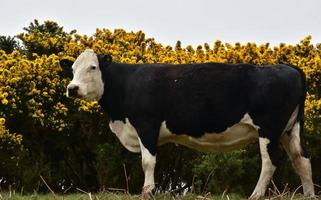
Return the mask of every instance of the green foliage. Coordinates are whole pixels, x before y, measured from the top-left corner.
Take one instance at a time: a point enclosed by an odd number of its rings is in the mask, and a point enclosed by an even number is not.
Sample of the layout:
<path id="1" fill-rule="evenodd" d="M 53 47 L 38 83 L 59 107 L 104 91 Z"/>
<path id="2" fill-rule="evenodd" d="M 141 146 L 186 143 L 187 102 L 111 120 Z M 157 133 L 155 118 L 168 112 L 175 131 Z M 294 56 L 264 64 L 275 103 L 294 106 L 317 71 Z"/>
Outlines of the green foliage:
<path id="1" fill-rule="evenodd" d="M 14 175 L 19 169 L 19 164 L 21 157 L 20 157 L 23 150 L 23 146 L 21 144 L 22 140 L 22 136 L 18 134 L 12 133 L 9 132 L 5 125 L 5 119 L 0 117 L 0 159 L 1 157 L 0 164 L 0 177 L 6 176 L 9 175 Z"/>
<path id="2" fill-rule="evenodd" d="M 0 50 L 2 50 L 6 52 L 7 54 L 11 53 L 15 50 L 21 50 L 21 48 L 18 42 L 15 37 L 7 36 L 0 36 Z"/>
<path id="3" fill-rule="evenodd" d="M 261 164 L 258 146 L 257 145 L 253 145 L 245 150 L 236 151 L 228 153 L 220 154 L 206 154 L 198 158 L 194 163 L 194 168 L 193 170 L 196 175 L 195 182 L 195 188 L 196 192 L 211 191 L 214 193 L 219 193 L 223 191 L 234 192 L 238 192 L 244 194 L 249 194 L 253 190 L 254 184 L 257 180 L 259 176 L 260 168 Z"/>

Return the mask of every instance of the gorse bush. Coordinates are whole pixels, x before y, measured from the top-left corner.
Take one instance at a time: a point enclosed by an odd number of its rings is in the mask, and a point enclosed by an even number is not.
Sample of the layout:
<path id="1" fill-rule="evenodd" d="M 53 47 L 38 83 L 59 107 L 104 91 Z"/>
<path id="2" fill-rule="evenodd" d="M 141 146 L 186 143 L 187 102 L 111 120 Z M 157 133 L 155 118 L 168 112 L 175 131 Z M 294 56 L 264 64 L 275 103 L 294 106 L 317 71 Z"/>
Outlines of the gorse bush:
<path id="1" fill-rule="evenodd" d="M 21 33 L 16 36 L 22 41 L 25 48 L 30 57 L 34 53 L 41 55 L 47 55 L 56 54 L 64 50 L 64 45 L 70 41 L 73 33 L 75 33 L 75 29 L 69 33 L 63 31 L 63 27 L 60 27 L 56 22 L 50 21 L 46 21 L 41 25 L 37 20 L 33 20 L 35 21 L 30 23 L 29 27 L 22 28 L 28 33 Z"/>
<path id="2" fill-rule="evenodd" d="M 0 118 L 0 156 L 1 158 L 0 165 L 3 166 L 1 172 L 5 174 L 14 174 L 19 163 L 19 154 L 21 153 L 22 149 L 22 144 L 21 146 L 22 139 L 22 135 L 19 135 L 14 133 L 10 133 L 8 129 L 5 126 L 5 120 L 4 118 Z"/>
<path id="3" fill-rule="evenodd" d="M 212 62 L 265 64 L 288 63 L 298 66 L 306 73 L 308 84 L 308 94 L 306 104 L 306 120 L 305 129 L 308 135 L 307 140 L 312 157 L 312 164 L 315 168 L 321 165 L 321 149 L 320 145 L 321 125 L 321 45 L 312 45 L 310 35 L 295 45 L 281 44 L 272 48 L 268 43 L 260 45 L 253 43 L 242 44 L 238 43 L 234 45 L 217 41 L 212 45 L 206 43 L 195 48 L 191 46 L 183 47 L 179 40 L 174 47 L 158 44 L 154 38 L 147 38 L 142 31 L 130 32 L 120 29 L 112 31 L 108 29 L 98 29 L 90 36 L 77 34 L 76 31 L 66 32 L 56 22 L 46 21 L 42 24 L 35 20 L 29 27 L 24 28 L 25 32 L 17 36 L 24 46 L 10 53 L 0 49 L 0 144 L 1 154 L 0 176 L 7 180 L 4 186 L 13 185 L 18 188 L 23 187 L 25 191 L 46 190 L 38 176 L 43 176 L 53 189 L 58 192 L 71 191 L 77 187 L 87 190 L 95 190 L 113 188 L 127 188 L 123 170 L 127 171 L 130 192 L 140 192 L 143 178 L 139 156 L 134 155 L 125 150 L 109 130 L 106 116 L 95 101 L 91 102 L 69 99 L 65 95 L 66 87 L 70 80 L 59 65 L 59 60 L 66 58 L 73 60 L 87 48 L 92 48 L 98 53 L 112 55 L 114 61 L 129 63 L 179 63 Z M 248 191 L 256 185 L 260 166 L 259 151 L 255 145 L 244 150 L 224 155 L 215 155 L 203 154 L 172 145 L 167 145 L 160 150 L 156 172 L 157 187 L 161 190 L 175 189 L 185 184 L 192 184 L 193 174 L 197 177 L 194 185 L 199 192 L 205 189 L 216 193 L 228 188 L 234 191 Z M 295 174 L 279 173 L 280 183 Z M 314 169 L 314 180 L 321 183 L 321 173 Z M 280 171 L 288 172 L 291 165 L 287 164 Z M 212 172 L 213 176 L 208 180 L 208 175 Z M 292 183 L 297 183 L 295 178 Z"/>

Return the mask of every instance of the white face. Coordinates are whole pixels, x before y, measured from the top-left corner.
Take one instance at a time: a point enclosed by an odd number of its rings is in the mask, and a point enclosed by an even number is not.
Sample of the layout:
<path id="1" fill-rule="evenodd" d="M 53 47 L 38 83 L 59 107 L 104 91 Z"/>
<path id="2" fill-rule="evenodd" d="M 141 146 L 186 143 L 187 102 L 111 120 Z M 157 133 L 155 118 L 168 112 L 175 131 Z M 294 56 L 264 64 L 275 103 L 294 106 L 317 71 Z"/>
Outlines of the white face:
<path id="1" fill-rule="evenodd" d="M 72 66 L 73 72 L 73 79 L 67 87 L 67 97 L 75 97 L 82 98 L 89 101 L 94 100 L 98 100 L 102 97 L 104 90 L 104 84 L 102 78 L 102 74 L 99 65 L 98 59 L 96 55 L 92 49 L 88 49 L 81 53 L 78 57 Z"/>

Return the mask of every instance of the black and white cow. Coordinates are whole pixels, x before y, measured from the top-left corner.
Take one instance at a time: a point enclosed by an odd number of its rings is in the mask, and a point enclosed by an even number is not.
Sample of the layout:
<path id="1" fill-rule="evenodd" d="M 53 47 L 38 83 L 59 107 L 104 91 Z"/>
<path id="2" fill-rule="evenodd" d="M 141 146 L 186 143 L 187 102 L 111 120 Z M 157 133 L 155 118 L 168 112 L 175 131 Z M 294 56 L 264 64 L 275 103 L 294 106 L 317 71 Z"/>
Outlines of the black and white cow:
<path id="1" fill-rule="evenodd" d="M 145 176 L 143 194 L 149 194 L 155 186 L 154 177 L 154 170 L 156 162 L 157 147 L 165 143 L 171 142 L 181 144 L 200 151 L 213 152 L 229 151 L 243 147 L 253 141 L 259 141 L 262 164 L 261 173 L 257 184 L 250 198 L 256 199 L 264 195 L 267 187 L 280 160 L 280 142 L 292 161 L 294 167 L 301 179 L 305 196 L 314 197 L 314 189 L 310 161 L 303 147 L 304 102 L 306 95 L 306 84 L 304 72 L 296 67 L 282 64 L 269 66 L 256 66 L 248 64 L 227 64 L 213 63 L 174 65 L 166 64 L 127 64 L 113 63 L 110 55 L 97 55 L 93 50 L 87 49 L 72 63 L 62 59 L 60 66 L 73 68 L 73 78 L 67 89 L 67 96 L 81 98 L 88 100 L 97 100 L 110 118 L 110 128 L 129 151 L 142 153 L 142 165 Z"/>

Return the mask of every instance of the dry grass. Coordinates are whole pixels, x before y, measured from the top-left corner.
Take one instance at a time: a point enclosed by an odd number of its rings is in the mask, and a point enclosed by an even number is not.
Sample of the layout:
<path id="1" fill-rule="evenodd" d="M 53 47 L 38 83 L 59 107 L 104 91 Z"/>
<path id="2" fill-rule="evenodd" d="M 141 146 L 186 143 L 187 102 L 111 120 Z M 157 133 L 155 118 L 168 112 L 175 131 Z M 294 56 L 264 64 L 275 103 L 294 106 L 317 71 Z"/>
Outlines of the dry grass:
<path id="1" fill-rule="evenodd" d="M 24 195 L 22 196 L 18 194 L 12 194 L 9 197 L 9 193 L 2 193 L 0 199 L 11 200 L 141 200 L 140 195 L 135 195 L 111 193 L 101 193 L 97 194 L 85 193 L 72 194 L 66 195 L 40 194 Z M 194 194 L 189 194 L 182 196 L 174 196 L 170 194 L 161 194 L 150 197 L 151 200 L 184 200 L 212 200 L 221 199 L 221 196 L 213 196 L 209 194 L 203 196 Z M 233 194 L 232 195 L 228 195 L 223 198 L 224 199 L 228 199 L 234 200 L 245 199 L 238 195 Z"/>
<path id="2" fill-rule="evenodd" d="M 72 194 L 56 194 L 50 187 L 42 177 L 40 177 L 44 183 L 47 187 L 49 192 L 48 194 L 40 194 L 36 193 L 27 195 L 23 195 L 19 194 L 14 191 L 4 192 L 0 192 L 0 200 L 141 200 L 141 197 L 138 195 L 131 195 L 125 190 L 117 190 L 121 192 L 103 192 L 95 194 L 90 193 L 78 188 L 76 190 L 80 193 Z M 169 192 L 153 195 L 148 199 L 155 200 L 234 200 L 247 199 L 247 197 L 236 194 L 230 194 L 225 191 L 220 195 L 213 195 L 210 193 L 205 193 L 205 192 L 201 195 L 193 193 L 189 193 L 185 195 L 175 195 Z M 307 199 L 301 194 L 296 193 L 301 187 L 301 186 L 292 192 L 288 186 L 289 185 L 285 185 L 281 191 L 272 181 L 271 187 L 268 190 L 266 196 L 261 199 L 276 200 L 300 200 Z M 321 188 L 319 185 L 315 185 L 318 192 Z M 318 199 L 317 197 L 312 200 Z"/>
<path id="3" fill-rule="evenodd" d="M 1 193 L 0 200 L 141 200 L 140 195 L 132 195 L 121 193 L 102 193 L 96 194 L 86 193 L 82 193 L 63 195 L 59 195 L 57 194 L 53 195 L 52 193 L 46 194 L 37 194 L 23 195 L 12 193 L 11 194 L 7 193 Z M 235 194 L 227 194 L 227 193 L 220 195 L 212 195 L 209 193 L 203 195 L 199 195 L 190 193 L 183 196 L 174 196 L 169 193 L 163 193 L 165 194 L 160 194 L 150 197 L 151 200 L 235 200 L 246 199 L 246 197 Z M 290 193 L 287 191 L 270 191 L 267 197 L 261 199 L 278 200 L 300 200 L 307 199 L 302 196 L 303 195 Z"/>

